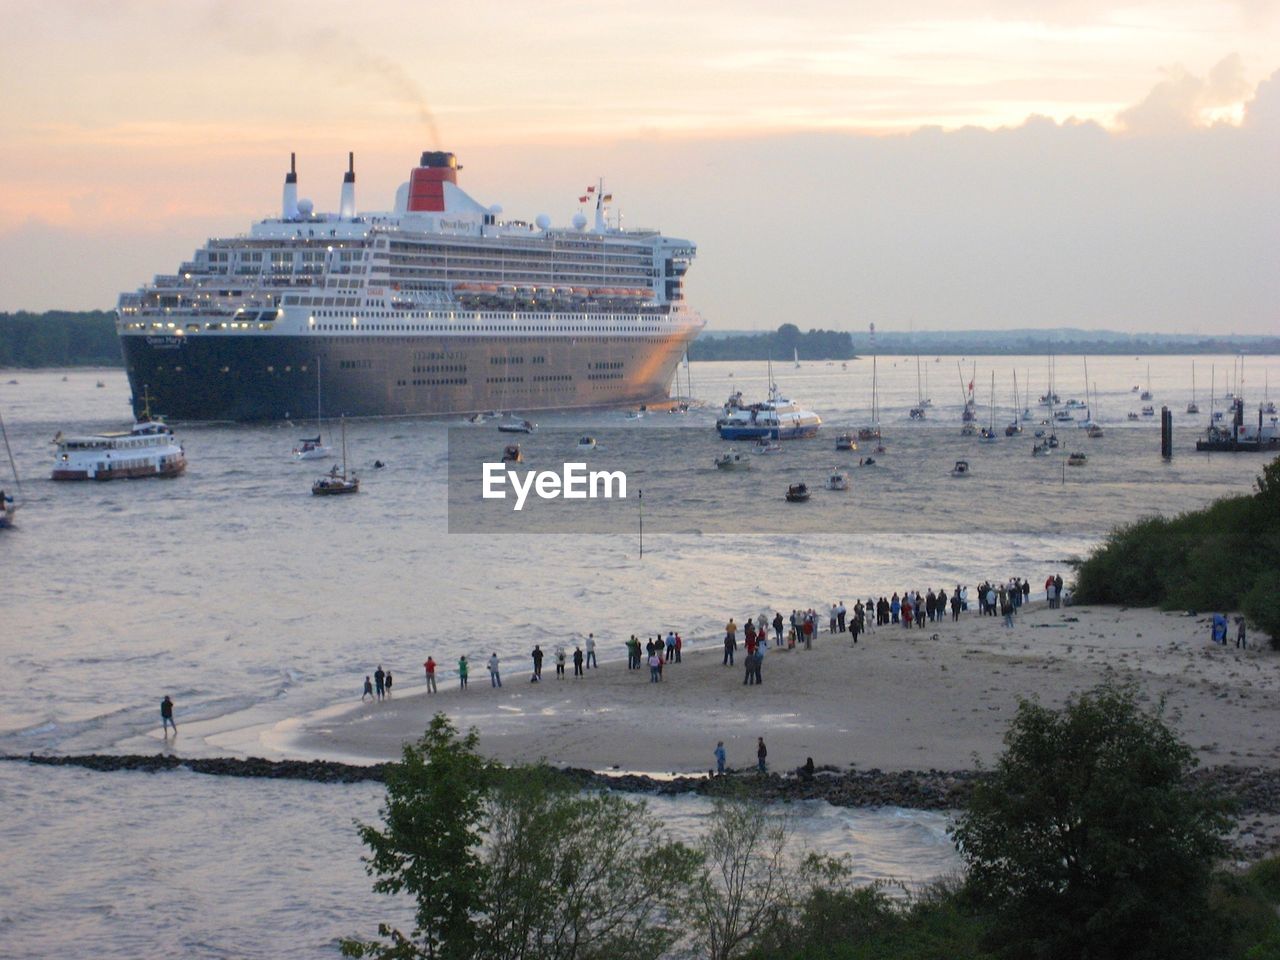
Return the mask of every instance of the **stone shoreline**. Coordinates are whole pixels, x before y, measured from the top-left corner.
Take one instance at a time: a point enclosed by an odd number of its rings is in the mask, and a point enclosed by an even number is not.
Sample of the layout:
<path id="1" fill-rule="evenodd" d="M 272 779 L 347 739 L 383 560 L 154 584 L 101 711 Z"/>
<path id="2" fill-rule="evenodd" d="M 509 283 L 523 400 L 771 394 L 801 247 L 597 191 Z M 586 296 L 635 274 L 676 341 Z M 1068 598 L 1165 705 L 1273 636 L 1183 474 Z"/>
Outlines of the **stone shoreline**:
<path id="1" fill-rule="evenodd" d="M 812 778 L 802 778 L 793 772 L 758 774 L 753 768 L 734 771 L 722 778 L 705 775 L 661 778 L 637 774 L 611 774 L 578 768 L 558 768 L 561 775 L 584 789 L 608 789 L 628 793 L 671 796 L 689 793 L 707 796 L 728 796 L 749 784 L 755 795 L 772 801 L 820 800 L 842 807 L 876 807 L 891 806 L 934 811 L 963 809 L 973 786 L 985 774 L 975 770 L 925 771 L 840 770 L 830 766 L 818 766 Z M 299 780 L 320 783 L 385 782 L 390 763 L 363 765 L 321 760 L 271 760 L 260 758 L 184 758 L 166 754 L 142 754 L 28 755 L 0 755 L 0 760 L 48 766 L 71 766 L 102 772 L 130 771 L 152 773 L 181 770 L 214 776 Z M 1206 785 L 1236 800 L 1236 816 L 1280 814 L 1280 770 L 1226 765 L 1201 768 L 1192 775 L 1195 782 Z"/>

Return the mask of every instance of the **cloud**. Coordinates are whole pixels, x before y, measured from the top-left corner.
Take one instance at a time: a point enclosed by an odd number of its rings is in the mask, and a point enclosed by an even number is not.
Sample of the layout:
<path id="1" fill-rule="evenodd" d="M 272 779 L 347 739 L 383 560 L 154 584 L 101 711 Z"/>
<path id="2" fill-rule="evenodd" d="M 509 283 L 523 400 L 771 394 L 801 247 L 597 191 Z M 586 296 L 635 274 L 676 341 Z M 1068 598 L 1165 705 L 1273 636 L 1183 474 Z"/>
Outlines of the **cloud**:
<path id="1" fill-rule="evenodd" d="M 1244 126 L 1251 128 L 1263 128 L 1280 133 L 1280 69 L 1269 76 L 1258 84 L 1254 98 L 1246 104 L 1244 114 Z"/>
<path id="2" fill-rule="evenodd" d="M 1249 93 L 1250 87 L 1244 76 L 1243 62 L 1238 53 L 1232 53 L 1213 66 L 1207 77 L 1197 77 L 1178 64 L 1166 69 L 1166 79 L 1157 84 L 1141 102 L 1121 112 L 1116 119 L 1122 129 L 1132 134 L 1165 134 L 1205 125 L 1213 120 L 1218 109 L 1239 105 Z"/>

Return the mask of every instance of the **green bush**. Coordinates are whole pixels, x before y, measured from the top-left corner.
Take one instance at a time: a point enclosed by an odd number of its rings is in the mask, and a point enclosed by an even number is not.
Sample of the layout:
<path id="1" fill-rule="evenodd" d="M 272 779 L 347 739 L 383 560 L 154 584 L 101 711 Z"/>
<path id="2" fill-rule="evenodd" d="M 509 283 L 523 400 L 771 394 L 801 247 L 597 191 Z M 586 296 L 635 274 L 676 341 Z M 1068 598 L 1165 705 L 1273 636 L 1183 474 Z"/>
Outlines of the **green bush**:
<path id="1" fill-rule="evenodd" d="M 1205 611 L 1241 610 L 1254 628 L 1265 631 L 1280 650 L 1280 522 L 1280 457 L 1264 469 L 1255 494 L 1224 498 L 1199 511 L 1188 512 L 1172 518 L 1148 517 L 1116 529 L 1077 569 L 1076 597 L 1080 602 L 1119 604 Z"/>

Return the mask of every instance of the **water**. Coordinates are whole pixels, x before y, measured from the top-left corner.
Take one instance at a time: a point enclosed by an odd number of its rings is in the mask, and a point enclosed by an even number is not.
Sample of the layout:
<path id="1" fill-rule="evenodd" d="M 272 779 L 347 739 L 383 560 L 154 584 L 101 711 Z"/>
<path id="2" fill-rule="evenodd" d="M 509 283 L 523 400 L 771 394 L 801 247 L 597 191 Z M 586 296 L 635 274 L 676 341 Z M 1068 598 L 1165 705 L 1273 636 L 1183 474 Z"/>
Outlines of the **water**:
<path id="1" fill-rule="evenodd" d="M 710 642 L 728 614 L 826 604 L 882 592 L 1022 574 L 1035 582 L 1091 546 L 1112 521 L 1155 510 L 1177 512 L 1250 487 L 1264 459 L 1188 452 L 1207 415 L 1210 363 L 1221 398 L 1232 358 L 1196 358 L 1200 418 L 1180 414 L 1190 397 L 1189 358 L 1151 359 L 1153 402 L 1176 411 L 1175 460 L 1161 463 L 1157 423 L 1124 419 L 1142 405 L 1129 387 L 1146 384 L 1146 359 L 1090 358 L 1105 439 L 1090 441 L 1063 426 L 1063 450 L 1087 449 L 1091 464 L 1079 473 L 1030 457 L 1030 433 L 989 446 L 959 437 L 960 379 L 953 358 L 925 358 L 934 405 L 923 424 L 906 417 L 917 398 L 915 358 L 882 358 L 878 364 L 881 420 L 888 448 L 874 479 L 855 472 L 851 494 L 816 497 L 808 508 L 827 534 L 791 530 L 779 504 L 786 481 L 800 472 L 819 482 L 836 462 L 834 435 L 869 420 L 871 363 L 778 365 L 783 390 L 823 416 L 827 429 L 748 477 L 715 472 L 704 453 L 726 448 L 710 434 L 718 404 L 735 387 L 752 400 L 765 395 L 765 364 L 737 362 L 694 365 L 694 391 L 711 404 L 683 419 L 662 414 L 627 422 L 619 412 L 537 416 L 541 424 L 584 432 L 626 430 L 632 442 L 616 452 L 632 470 L 672 455 L 662 430 L 678 420 L 699 431 L 681 477 L 681 501 L 699 501 L 727 533 L 647 534 L 642 562 L 636 536 L 463 536 L 446 532 L 447 427 L 443 422 L 377 421 L 348 424 L 348 441 L 365 483 L 359 496 L 322 501 L 308 495 L 318 465 L 291 463 L 289 451 L 306 426 L 180 426 L 190 463 L 187 475 L 174 481 L 56 484 L 49 481 L 53 434 L 118 429 L 128 422 L 128 384 L 118 371 L 10 372 L 0 379 L 0 402 L 25 488 L 18 528 L 0 535 L 5 614 L 0 646 L 8 695 L 0 705 L 0 751 L 155 751 L 160 745 L 156 704 L 165 692 L 175 697 L 183 754 L 215 754 L 254 743 L 257 730 L 358 695 L 362 677 L 380 662 L 406 683 L 417 681 L 427 652 L 450 665 L 463 652 L 480 664 L 491 649 L 520 660 L 531 646 L 597 636 L 602 660 L 621 659 L 623 637 L 674 626 L 695 645 Z M 2 765 L 4 871 L 0 879 L 0 936 L 12 956 L 64 954 L 89 941 L 105 955 L 316 956 L 389 914 L 369 892 L 350 818 L 375 815 L 380 789 L 222 780 L 189 775 L 107 775 Z M 841 811 L 815 804 L 806 816 L 815 844 L 855 856 L 862 876 L 924 878 L 953 864 L 938 816 L 921 813 Z M 1036 397 L 1047 389 L 1044 358 L 979 358 L 976 389 L 983 424 L 995 368 L 998 433 L 1012 416 L 1012 370 Z M 1256 411 L 1264 370 L 1280 384 L 1276 360 L 1249 359 L 1244 390 Z M 1059 394 L 1084 397 L 1083 365 L 1067 357 L 1057 364 Z M 696 828 L 699 801 L 686 797 L 671 812 Z M 946 473 L 961 455 L 973 463 L 974 477 L 955 482 Z"/>

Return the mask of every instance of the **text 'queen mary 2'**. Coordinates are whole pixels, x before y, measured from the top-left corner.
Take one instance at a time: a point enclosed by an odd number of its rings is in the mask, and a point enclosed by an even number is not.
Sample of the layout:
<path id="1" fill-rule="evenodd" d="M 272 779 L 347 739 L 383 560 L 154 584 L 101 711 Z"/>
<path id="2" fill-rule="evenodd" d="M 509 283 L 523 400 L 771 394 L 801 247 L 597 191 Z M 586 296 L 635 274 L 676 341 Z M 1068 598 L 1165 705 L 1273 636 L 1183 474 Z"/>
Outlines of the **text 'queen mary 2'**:
<path id="1" fill-rule="evenodd" d="M 674 368 L 704 322 L 684 304 L 682 280 L 697 248 L 687 241 L 610 225 L 604 189 L 589 188 L 580 203 L 595 206 L 594 223 L 581 211 L 561 230 L 540 214 L 533 223 L 500 219 L 501 207 L 483 207 L 457 186 L 458 167 L 453 153 L 425 152 L 388 213 L 356 213 L 354 161 L 349 160 L 337 214 L 315 213 L 309 200 L 298 200 L 296 167 L 286 175 L 281 216 L 255 223 L 247 236 L 209 240 L 190 263 L 119 299 L 117 327 L 137 411 L 146 391 L 154 407 L 172 419 L 249 421 L 313 416 L 321 397 L 325 416 L 412 416 L 653 403 L 668 399 Z"/>

